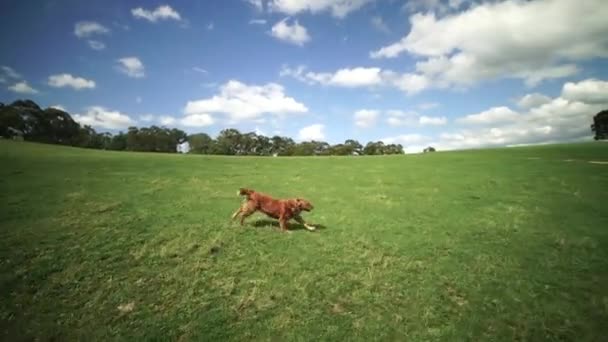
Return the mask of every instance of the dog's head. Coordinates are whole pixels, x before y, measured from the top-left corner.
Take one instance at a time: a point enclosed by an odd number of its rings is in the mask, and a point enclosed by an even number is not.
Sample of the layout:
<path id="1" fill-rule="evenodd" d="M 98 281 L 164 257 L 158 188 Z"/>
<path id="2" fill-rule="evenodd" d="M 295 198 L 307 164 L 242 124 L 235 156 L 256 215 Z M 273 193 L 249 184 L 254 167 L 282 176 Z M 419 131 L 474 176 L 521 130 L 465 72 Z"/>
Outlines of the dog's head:
<path id="1" fill-rule="evenodd" d="M 315 208 L 313 207 L 312 203 L 307 200 L 299 198 L 297 198 L 296 201 L 296 205 L 299 210 L 308 211 L 310 211 Z"/>

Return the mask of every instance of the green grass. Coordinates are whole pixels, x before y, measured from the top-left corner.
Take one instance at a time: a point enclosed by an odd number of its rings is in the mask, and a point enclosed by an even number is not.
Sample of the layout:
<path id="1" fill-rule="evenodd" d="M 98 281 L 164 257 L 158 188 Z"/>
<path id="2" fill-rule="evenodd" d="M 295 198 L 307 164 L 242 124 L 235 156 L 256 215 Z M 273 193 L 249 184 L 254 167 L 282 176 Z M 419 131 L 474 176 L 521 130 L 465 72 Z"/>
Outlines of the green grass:
<path id="1" fill-rule="evenodd" d="M 589 160 L 608 160 L 608 144 L 596 143 L 382 157 L 325 157 L 281 158 L 227 157 L 106 152 L 45 145 L 0 141 L 0 339 L 13 341 L 37 338 L 41 340 L 396 340 L 407 341 L 552 340 L 601 341 L 608 333 L 608 165 L 590 164 Z M 244 228 L 230 222 L 230 216 L 240 203 L 235 191 L 243 185 L 281 197 L 302 196 L 312 201 L 316 209 L 303 217 L 324 227 L 313 233 L 294 225 L 292 234 L 281 233 L 275 224 L 259 214 L 252 216 Z"/>

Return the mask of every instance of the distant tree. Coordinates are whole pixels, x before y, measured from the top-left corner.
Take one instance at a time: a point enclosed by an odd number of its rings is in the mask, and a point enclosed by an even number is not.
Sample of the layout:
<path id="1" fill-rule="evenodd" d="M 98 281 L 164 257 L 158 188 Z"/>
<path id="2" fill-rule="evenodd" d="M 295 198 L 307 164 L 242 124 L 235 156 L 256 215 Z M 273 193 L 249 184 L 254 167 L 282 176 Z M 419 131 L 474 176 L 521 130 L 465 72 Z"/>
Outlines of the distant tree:
<path id="1" fill-rule="evenodd" d="M 382 155 L 384 152 L 384 144 L 381 140 L 376 142 L 368 142 L 362 152 L 366 155 Z"/>
<path id="2" fill-rule="evenodd" d="M 126 150 L 127 146 L 127 134 L 126 134 L 121 131 L 118 134 L 111 137 L 111 141 L 109 145 L 109 149 L 112 150 L 122 151 Z"/>
<path id="3" fill-rule="evenodd" d="M 357 140 L 349 139 L 345 141 L 344 145 L 349 148 L 351 153 L 348 154 L 354 154 L 352 153 L 359 155 L 363 154 L 363 147 Z"/>
<path id="4" fill-rule="evenodd" d="M 286 156 L 287 155 L 294 155 L 295 149 L 295 142 L 291 138 L 278 136 L 274 135 L 270 140 L 271 144 L 270 150 L 272 155 Z"/>
<path id="5" fill-rule="evenodd" d="M 608 110 L 603 110 L 595 115 L 593 119 L 594 123 L 591 125 L 591 129 L 594 134 L 594 140 L 603 140 L 608 139 Z"/>
<path id="6" fill-rule="evenodd" d="M 425 153 L 434 152 L 436 151 L 434 147 L 430 146 L 426 148 L 422 151 Z"/>
<path id="7" fill-rule="evenodd" d="M 213 144 L 213 140 L 208 134 L 204 133 L 199 133 L 197 134 L 190 135 L 187 139 L 189 143 L 190 149 L 189 153 L 200 154 L 209 154 L 212 152 Z"/>
<path id="8" fill-rule="evenodd" d="M 231 129 L 225 129 L 221 131 L 216 139 L 215 149 L 216 154 L 229 155 L 236 155 L 242 150 L 241 143 L 241 133 L 236 129 L 229 128 Z"/>

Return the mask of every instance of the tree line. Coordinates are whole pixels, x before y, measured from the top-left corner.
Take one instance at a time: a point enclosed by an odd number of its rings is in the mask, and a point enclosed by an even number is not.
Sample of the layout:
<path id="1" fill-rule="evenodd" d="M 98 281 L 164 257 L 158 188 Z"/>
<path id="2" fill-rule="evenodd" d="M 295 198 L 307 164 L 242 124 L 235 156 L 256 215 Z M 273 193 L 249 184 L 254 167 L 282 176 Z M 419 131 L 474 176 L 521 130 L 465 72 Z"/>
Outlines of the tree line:
<path id="1" fill-rule="evenodd" d="M 360 144 L 357 140 L 349 139 L 342 143 L 332 145 L 323 141 L 312 141 L 296 142 L 291 138 L 277 135 L 269 137 L 251 132 L 244 133 L 232 128 L 222 130 L 215 139 L 205 133 L 189 134 L 179 129 L 154 126 L 146 127 L 129 127 L 126 132 L 114 134 L 107 132 L 100 133 L 88 125 L 80 125 L 65 111 L 54 108 L 41 109 L 36 103 L 30 100 L 19 100 L 7 105 L 0 103 L 0 136 L 5 138 L 89 148 L 122 151 L 166 152 L 175 153 L 178 145 L 188 142 L 190 148 L 188 153 L 222 155 L 281 156 L 340 155 L 374 155 L 403 154 L 403 146 L 399 144 L 385 144 L 381 141 L 369 142 L 365 145 Z"/>

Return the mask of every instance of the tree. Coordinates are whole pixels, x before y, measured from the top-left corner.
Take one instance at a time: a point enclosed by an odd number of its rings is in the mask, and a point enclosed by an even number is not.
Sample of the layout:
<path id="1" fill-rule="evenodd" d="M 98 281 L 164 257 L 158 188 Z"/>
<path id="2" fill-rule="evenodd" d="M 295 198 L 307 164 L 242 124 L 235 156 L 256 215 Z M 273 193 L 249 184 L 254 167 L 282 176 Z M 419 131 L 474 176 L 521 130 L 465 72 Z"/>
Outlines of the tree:
<path id="1" fill-rule="evenodd" d="M 220 132 L 216 140 L 215 150 L 216 154 L 229 155 L 236 155 L 241 149 L 240 143 L 241 139 L 241 134 L 238 130 L 230 128 L 232 129 L 225 129 Z"/>
<path id="2" fill-rule="evenodd" d="M 116 135 L 112 137 L 111 136 L 111 141 L 109 145 L 109 149 L 112 150 L 124 151 L 127 147 L 127 135 L 121 131 Z"/>
<path id="3" fill-rule="evenodd" d="M 595 115 L 593 119 L 594 123 L 591 125 L 591 129 L 594 134 L 594 140 L 603 140 L 608 139 L 608 110 L 603 110 Z"/>
<path id="4" fill-rule="evenodd" d="M 189 153 L 202 154 L 210 154 L 212 150 L 213 146 L 213 140 L 208 134 L 204 133 L 199 133 L 188 136 L 187 140 L 188 140 L 190 147 Z"/>
<path id="5" fill-rule="evenodd" d="M 349 139 L 345 141 L 344 145 L 348 147 L 352 152 L 348 154 L 352 154 L 354 153 L 358 155 L 364 154 L 363 153 L 363 147 L 357 140 Z"/>

